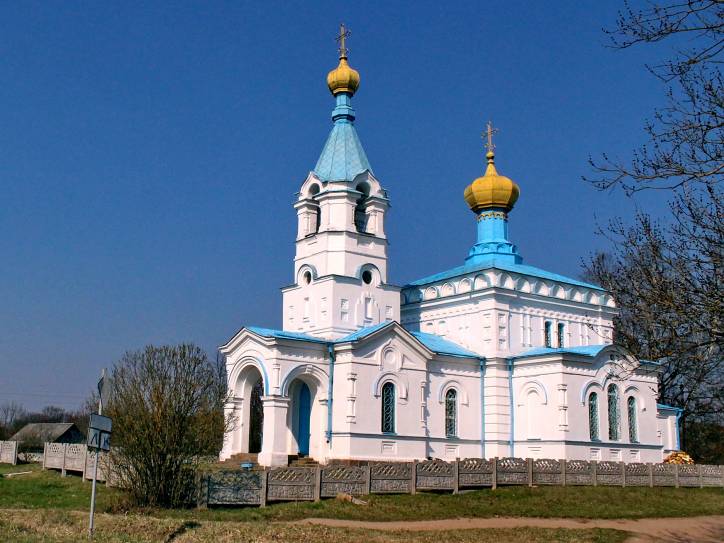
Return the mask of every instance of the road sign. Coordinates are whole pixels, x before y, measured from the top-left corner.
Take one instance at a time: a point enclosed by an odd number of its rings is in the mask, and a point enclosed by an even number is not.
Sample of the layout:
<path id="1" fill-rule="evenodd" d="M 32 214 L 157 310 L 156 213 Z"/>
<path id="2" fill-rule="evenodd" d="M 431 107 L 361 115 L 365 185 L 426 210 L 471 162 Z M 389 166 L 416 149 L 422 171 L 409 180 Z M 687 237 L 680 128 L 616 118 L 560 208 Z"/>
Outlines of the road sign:
<path id="1" fill-rule="evenodd" d="M 88 432 L 88 438 L 87 445 L 90 447 L 106 451 L 110 451 L 110 441 L 112 426 L 111 418 L 95 414 L 91 414 Z"/>

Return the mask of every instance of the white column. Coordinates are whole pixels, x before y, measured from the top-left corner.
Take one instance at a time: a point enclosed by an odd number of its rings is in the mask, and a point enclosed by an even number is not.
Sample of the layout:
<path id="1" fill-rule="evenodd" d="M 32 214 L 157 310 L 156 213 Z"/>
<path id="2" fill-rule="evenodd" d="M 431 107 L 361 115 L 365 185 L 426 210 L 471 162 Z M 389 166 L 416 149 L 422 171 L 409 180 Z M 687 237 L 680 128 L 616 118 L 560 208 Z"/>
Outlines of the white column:
<path id="1" fill-rule="evenodd" d="M 264 414 L 262 450 L 258 457 L 258 463 L 263 466 L 286 466 L 288 462 L 288 439 L 290 431 L 287 425 L 287 413 L 291 399 L 278 396 L 266 396 L 262 398 Z"/>

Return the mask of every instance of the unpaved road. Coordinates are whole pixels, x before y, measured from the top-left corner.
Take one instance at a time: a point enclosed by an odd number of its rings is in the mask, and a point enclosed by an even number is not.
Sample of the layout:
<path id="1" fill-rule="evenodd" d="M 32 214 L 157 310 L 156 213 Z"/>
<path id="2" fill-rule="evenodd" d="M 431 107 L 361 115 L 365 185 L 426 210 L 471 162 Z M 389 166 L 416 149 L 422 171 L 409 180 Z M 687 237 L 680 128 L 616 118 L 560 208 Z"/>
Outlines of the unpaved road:
<path id="1" fill-rule="evenodd" d="M 724 516 L 713 516 L 670 518 L 658 518 L 631 520 L 627 519 L 596 519 L 592 520 L 578 519 L 501 517 L 497 518 L 467 518 L 421 521 L 408 521 L 376 522 L 314 518 L 298 521 L 292 524 L 315 524 L 333 527 L 360 528 L 379 530 L 432 531 L 496 528 L 513 528 L 526 527 L 579 529 L 594 528 L 607 528 L 626 531 L 632 534 L 628 542 L 720 543 L 724 542 Z"/>

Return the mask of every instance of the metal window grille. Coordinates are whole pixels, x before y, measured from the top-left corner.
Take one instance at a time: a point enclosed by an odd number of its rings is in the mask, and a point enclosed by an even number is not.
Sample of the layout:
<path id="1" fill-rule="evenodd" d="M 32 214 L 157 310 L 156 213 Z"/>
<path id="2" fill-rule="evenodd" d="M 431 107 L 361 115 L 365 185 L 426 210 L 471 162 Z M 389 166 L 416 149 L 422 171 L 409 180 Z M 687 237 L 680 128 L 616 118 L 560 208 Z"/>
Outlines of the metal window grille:
<path id="1" fill-rule="evenodd" d="M 628 417 L 629 439 L 630 443 L 634 443 L 638 442 L 637 427 L 636 399 L 632 396 L 630 396 L 627 401 Z"/>
<path id="2" fill-rule="evenodd" d="M 590 394 L 589 399 L 589 427 L 590 439 L 594 441 L 599 439 L 599 419 L 598 396 L 596 392 Z"/>
<path id="3" fill-rule="evenodd" d="M 453 437 L 457 436 L 457 393 L 455 389 L 449 389 L 445 396 L 445 431 L 447 437 Z"/>
<path id="4" fill-rule="evenodd" d="M 564 323 L 558 323 L 557 328 L 557 344 L 558 348 L 563 348 L 564 346 L 564 334 L 565 328 Z"/>
<path id="5" fill-rule="evenodd" d="M 618 387 L 612 383 L 608 388 L 608 408 L 609 430 L 609 440 L 620 440 L 620 421 L 619 400 Z"/>
<path id="6" fill-rule="evenodd" d="M 388 382 L 382 386 L 382 433 L 394 433 L 395 429 L 395 392 L 394 383 Z"/>
<path id="7" fill-rule="evenodd" d="M 552 343 L 551 332 L 552 325 L 550 321 L 546 321 L 544 325 L 544 337 L 545 347 L 549 347 L 548 348 L 552 347 Z"/>

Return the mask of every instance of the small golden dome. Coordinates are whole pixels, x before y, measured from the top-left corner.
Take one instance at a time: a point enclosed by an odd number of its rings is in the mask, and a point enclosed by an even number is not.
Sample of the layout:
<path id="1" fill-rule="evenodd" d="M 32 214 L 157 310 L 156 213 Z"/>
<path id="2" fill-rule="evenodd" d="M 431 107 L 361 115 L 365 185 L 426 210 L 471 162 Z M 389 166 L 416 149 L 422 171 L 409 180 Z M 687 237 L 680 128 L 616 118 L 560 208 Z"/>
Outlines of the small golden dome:
<path id="1" fill-rule="evenodd" d="M 509 178 L 498 174 L 495 167 L 494 160 L 494 153 L 490 150 L 486 155 L 488 164 L 486 170 L 485 175 L 474 180 L 465 190 L 464 195 L 465 199 L 472 211 L 477 213 L 484 209 L 495 208 L 502 208 L 507 212 L 512 209 L 519 196 L 520 190 L 517 184 Z"/>
<path id="2" fill-rule="evenodd" d="M 327 80 L 328 86 L 333 95 L 344 92 L 354 94 L 358 88 L 360 83 L 360 76 L 358 72 L 349 66 L 346 56 L 341 56 L 338 67 L 328 73 Z"/>

